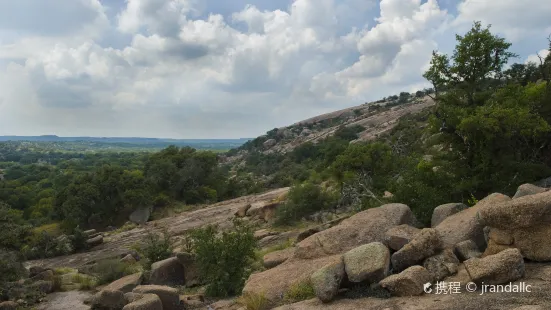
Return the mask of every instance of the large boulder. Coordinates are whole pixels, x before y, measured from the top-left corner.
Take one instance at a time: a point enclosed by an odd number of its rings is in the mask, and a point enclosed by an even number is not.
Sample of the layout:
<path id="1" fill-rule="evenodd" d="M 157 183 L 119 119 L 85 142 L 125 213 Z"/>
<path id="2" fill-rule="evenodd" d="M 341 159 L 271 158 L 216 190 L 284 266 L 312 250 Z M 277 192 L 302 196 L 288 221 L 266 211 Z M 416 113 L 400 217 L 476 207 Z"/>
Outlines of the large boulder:
<path id="1" fill-rule="evenodd" d="M 143 294 L 138 298 L 128 304 L 124 306 L 123 310 L 163 310 L 163 305 L 160 298 L 154 294 Z"/>
<path id="2" fill-rule="evenodd" d="M 246 215 L 250 217 L 256 217 L 268 222 L 270 220 L 275 216 L 276 209 L 282 204 L 278 201 L 272 202 L 260 201 L 251 204 L 250 208 L 246 211 Z"/>
<path id="3" fill-rule="evenodd" d="M 421 230 L 415 227 L 406 224 L 402 225 L 396 226 L 390 229 L 385 232 L 385 244 L 391 249 L 397 251 L 401 249 L 405 245 L 411 241 Z"/>
<path id="4" fill-rule="evenodd" d="M 484 232 L 485 225 L 481 223 L 477 216 L 478 212 L 494 205 L 510 201 L 512 199 L 504 194 L 494 193 L 479 201 L 476 205 L 448 217 L 434 228 L 439 234 L 441 236 L 444 247 L 450 248 L 454 248 L 457 243 L 467 240 L 473 240 L 479 248 L 484 249 L 486 246 L 486 240 Z"/>
<path id="5" fill-rule="evenodd" d="M 51 270 L 45 270 L 35 275 L 30 279 L 33 281 L 40 281 L 38 280 L 53 281 L 54 279 L 54 272 Z"/>
<path id="6" fill-rule="evenodd" d="M 245 204 L 247 205 L 244 205 L 237 210 L 234 215 L 237 217 L 241 217 L 241 218 L 246 216 L 248 209 L 252 206 L 249 204 Z"/>
<path id="7" fill-rule="evenodd" d="M 349 251 L 344 254 L 344 260 L 345 268 L 349 281 L 354 282 L 362 282 L 366 281 L 370 283 L 376 283 L 388 275 L 390 262 L 390 253 L 387 247 L 383 244 L 379 242 L 375 242 L 360 246 Z"/>
<path id="8" fill-rule="evenodd" d="M 176 258 L 183 267 L 184 271 L 184 281 L 186 286 L 192 286 L 200 284 L 200 276 L 199 267 L 196 260 L 195 256 L 189 253 L 185 252 L 181 252 L 176 254 Z"/>
<path id="9" fill-rule="evenodd" d="M 29 267 L 29 277 L 32 278 L 43 272 L 49 270 L 45 268 L 44 267 L 35 265 L 36 266 L 33 266 Z"/>
<path id="10" fill-rule="evenodd" d="M 152 207 L 143 207 L 145 208 L 141 208 L 137 209 L 130 214 L 129 219 L 132 222 L 136 224 L 145 224 L 149 219 L 152 211 Z"/>
<path id="11" fill-rule="evenodd" d="M 86 237 L 90 237 L 97 234 L 97 233 L 96 229 L 91 229 L 83 231 L 83 233 Z"/>
<path id="12" fill-rule="evenodd" d="M 131 254 L 128 254 L 123 257 L 120 261 L 127 264 L 133 264 L 137 262 L 136 258 Z"/>
<path id="13" fill-rule="evenodd" d="M 185 285 L 185 272 L 184 267 L 175 256 L 161 261 L 156 262 L 151 265 L 151 274 L 149 280 L 149 284 L 160 285 Z"/>
<path id="14" fill-rule="evenodd" d="M 97 293 L 92 297 L 91 302 L 92 309 L 113 310 L 119 310 L 123 308 L 126 304 L 126 299 L 123 292 L 116 290 L 108 290 L 104 289 Z"/>
<path id="15" fill-rule="evenodd" d="M 424 284 L 432 281 L 431 275 L 424 267 L 418 266 L 412 266 L 398 274 L 392 275 L 379 282 L 381 286 L 389 291 L 396 296 L 412 296 L 424 294 Z"/>
<path id="16" fill-rule="evenodd" d="M 513 199 L 518 198 L 525 196 L 537 194 L 547 191 L 547 189 L 535 185 L 529 184 L 523 184 L 518 187 L 518 188 L 514 196 L 513 195 Z"/>
<path id="17" fill-rule="evenodd" d="M 279 265 L 284 262 L 292 256 L 294 252 L 294 248 L 289 248 L 281 250 L 272 252 L 265 255 L 264 255 L 263 259 L 263 263 L 264 267 L 268 269 L 276 266 Z"/>
<path id="18" fill-rule="evenodd" d="M 310 276 L 324 266 L 328 264 L 342 259 L 342 255 L 333 255 L 310 260 L 305 260 L 293 258 L 288 260 L 281 264 L 271 269 L 265 271 L 251 274 L 247 281 L 243 290 L 243 294 L 263 295 L 269 300 L 275 302 L 279 301 L 282 297 L 292 285 L 309 280 Z"/>
<path id="19" fill-rule="evenodd" d="M 323 302 L 328 302 L 334 299 L 337 294 L 341 284 L 345 276 L 345 270 L 343 261 L 342 259 L 331 263 L 323 267 L 319 270 L 312 274 L 310 280 L 311 282 L 317 297 Z"/>
<path id="20" fill-rule="evenodd" d="M 434 255 L 442 249 L 442 243 L 439 234 L 435 229 L 429 228 L 425 228 L 418 234 L 406 245 L 392 255 L 391 259 L 394 270 L 400 271 L 406 269 L 406 268 L 419 263 L 423 261 L 424 259 Z"/>
<path id="21" fill-rule="evenodd" d="M 440 281 L 449 276 L 456 274 L 458 270 L 458 266 L 460 262 L 451 249 L 446 249 L 439 253 L 424 260 L 423 265 L 427 271 L 431 274 L 432 278 L 436 281 Z"/>
<path id="22" fill-rule="evenodd" d="M 450 203 L 442 205 L 441 205 L 435 208 L 432 215 L 431 223 L 431 227 L 435 227 L 443 221 L 448 217 L 459 212 L 464 210 L 468 208 L 469 207 L 462 203 Z"/>
<path id="23" fill-rule="evenodd" d="M 380 207 L 371 209 L 358 213 L 335 226 L 315 234 L 305 239 L 297 244 L 295 254 L 296 258 L 308 259 L 343 253 L 361 245 L 373 242 L 384 242 L 385 238 L 385 232 L 393 227 L 404 224 L 414 225 L 416 220 L 408 206 L 403 204 L 387 204 Z"/>
<path id="24" fill-rule="evenodd" d="M 551 224 L 551 191 L 547 191 L 542 193 L 533 195 L 525 196 L 505 202 L 493 204 L 479 210 L 478 215 L 481 222 L 490 227 L 505 230 L 511 230 L 527 228 L 542 225 Z"/>
<path id="25" fill-rule="evenodd" d="M 140 271 L 140 273 L 136 273 L 131 275 L 126 276 L 115 281 L 106 286 L 104 289 L 111 290 L 117 290 L 122 292 L 125 293 L 131 292 L 134 288 L 141 284 L 143 279 L 143 275 Z"/>
<path id="26" fill-rule="evenodd" d="M 179 310 L 181 309 L 180 305 L 180 301 L 177 289 L 170 287 L 166 286 L 152 285 L 142 285 L 137 287 L 133 291 L 133 293 L 144 294 L 153 294 L 157 295 L 160 299 L 163 306 L 163 310 Z"/>
<path id="27" fill-rule="evenodd" d="M 481 258 L 473 258 L 464 262 L 465 267 L 472 281 L 478 283 L 484 282 L 485 284 L 494 285 L 516 281 L 525 275 L 525 267 L 523 257 L 518 249 L 507 249 L 496 254 Z"/>
<path id="28" fill-rule="evenodd" d="M 512 232 L 514 241 L 513 246 L 519 249 L 525 258 L 535 261 L 546 262 L 551 261 L 551 225 L 542 225 L 523 229 L 517 229 Z"/>

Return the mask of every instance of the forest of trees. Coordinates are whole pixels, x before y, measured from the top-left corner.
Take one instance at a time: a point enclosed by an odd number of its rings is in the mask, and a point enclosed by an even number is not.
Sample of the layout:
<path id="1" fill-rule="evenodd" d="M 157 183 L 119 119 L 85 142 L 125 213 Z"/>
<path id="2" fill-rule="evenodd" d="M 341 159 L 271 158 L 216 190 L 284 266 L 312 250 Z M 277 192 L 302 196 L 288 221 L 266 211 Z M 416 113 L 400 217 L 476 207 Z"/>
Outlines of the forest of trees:
<path id="1" fill-rule="evenodd" d="M 510 50 L 512 45 L 477 22 L 469 32 L 457 38 L 457 46 L 451 56 L 434 52 L 430 67 L 424 76 L 434 87 L 430 92 L 423 91 L 415 96 L 431 95 L 436 102 L 435 106 L 418 114 L 407 116 L 388 134 L 370 143 L 350 143 L 363 128 L 342 127 L 333 135 L 316 144 L 306 143 L 285 154 L 264 154 L 256 148 L 263 142 L 256 139 L 227 154 L 232 155 L 245 150 L 244 164 L 234 167 L 219 160 L 221 155 L 213 152 L 171 146 L 156 153 L 116 152 L 83 153 L 22 150 L 7 143 L 0 143 L 0 216 L 1 246 L 13 250 L 21 249 L 32 234 L 32 228 L 57 222 L 69 233 L 76 228 L 103 227 L 124 223 L 129 213 L 138 208 L 148 206 L 162 208 L 176 201 L 191 204 L 209 203 L 282 186 L 294 186 L 288 202 L 279 214 L 279 223 L 288 224 L 314 212 L 354 203 L 359 210 L 381 204 L 384 191 L 391 191 L 394 196 L 385 200 L 407 203 L 422 221 L 428 221 L 433 209 L 441 203 L 468 201 L 496 191 L 511 195 L 519 184 L 551 176 L 551 54 L 537 63 L 507 65 L 515 55 Z M 267 137 L 273 136 L 275 132 L 269 131 Z M 399 102 L 405 93 L 396 98 Z"/>

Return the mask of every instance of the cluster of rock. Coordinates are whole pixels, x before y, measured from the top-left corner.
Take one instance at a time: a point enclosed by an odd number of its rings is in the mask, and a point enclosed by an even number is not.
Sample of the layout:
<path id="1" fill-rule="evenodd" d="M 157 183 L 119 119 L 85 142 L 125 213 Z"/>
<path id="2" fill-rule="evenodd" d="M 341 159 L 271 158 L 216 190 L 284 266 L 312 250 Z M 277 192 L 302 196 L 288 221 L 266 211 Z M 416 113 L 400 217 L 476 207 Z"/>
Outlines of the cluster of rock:
<path id="1" fill-rule="evenodd" d="M 193 256 L 187 253 L 181 252 L 175 256 L 152 264 L 150 273 L 147 280 L 141 272 L 124 277 L 113 282 L 106 286 L 88 301 L 93 309 L 123 310 L 143 310 L 147 309 L 156 310 L 171 310 L 182 309 L 186 304 L 203 302 L 202 296 L 179 296 L 178 290 L 170 286 L 194 286 L 200 284 L 198 269 Z"/>
<path id="2" fill-rule="evenodd" d="M 410 296 L 424 294 L 424 284 L 457 277 L 458 270 L 464 270 L 467 282 L 491 284 L 502 284 L 521 279 L 525 273 L 524 259 L 535 261 L 551 261 L 551 191 L 531 185 L 521 185 L 513 199 L 501 194 L 492 194 L 471 207 L 456 203 L 439 206 L 434 210 L 431 228 L 421 229 L 408 206 L 401 204 L 389 204 L 359 213 L 330 228 L 312 234 L 284 253 L 277 253 L 272 256 L 286 256 L 276 267 L 250 276 L 244 289 L 244 293 L 263 294 L 272 301 L 277 301 L 289 287 L 298 281 L 310 281 L 319 299 L 325 302 L 331 301 L 344 289 L 355 283 L 360 283 L 385 289 L 395 296 Z"/>
<path id="3" fill-rule="evenodd" d="M 150 285 L 138 285 L 129 291 L 131 286 L 127 285 L 122 289 L 106 288 L 95 294 L 90 301 L 92 309 L 118 310 L 122 309 L 127 310 L 178 310 L 182 309 L 180 298 L 177 289 L 168 286 Z"/>
<path id="4" fill-rule="evenodd" d="M 84 231 L 84 235 L 85 235 L 87 239 L 86 242 L 89 247 L 93 247 L 102 244 L 104 240 L 103 241 L 103 236 L 99 231 L 98 233 L 95 229 L 92 229 Z"/>
<path id="5" fill-rule="evenodd" d="M 18 309 L 22 307 L 28 306 L 28 303 L 34 303 L 39 302 L 45 295 L 54 291 L 55 287 L 53 270 L 39 267 L 33 267 L 29 269 L 28 278 L 22 279 L 20 281 L 9 283 L 3 285 L 2 297 L 12 299 L 9 301 L 0 302 L 0 309 Z"/>

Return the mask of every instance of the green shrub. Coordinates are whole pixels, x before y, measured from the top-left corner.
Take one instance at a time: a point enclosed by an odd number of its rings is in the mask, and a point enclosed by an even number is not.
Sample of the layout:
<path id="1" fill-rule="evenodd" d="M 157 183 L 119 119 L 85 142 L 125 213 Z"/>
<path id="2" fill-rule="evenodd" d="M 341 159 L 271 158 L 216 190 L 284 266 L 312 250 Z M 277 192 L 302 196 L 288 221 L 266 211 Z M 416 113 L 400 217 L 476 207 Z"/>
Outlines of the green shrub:
<path id="1" fill-rule="evenodd" d="M 26 225 L 23 219 L 21 211 L 13 209 L 8 205 L 0 201 L 0 247 L 1 247 L 13 250 L 19 250 L 23 246 L 23 242 L 30 233 L 30 226 Z"/>
<path id="2" fill-rule="evenodd" d="M 69 254 L 73 252 L 73 249 L 70 238 L 66 236 L 55 237 L 44 231 L 41 232 L 36 234 L 30 238 L 27 244 L 23 247 L 22 252 L 27 259 L 47 258 L 65 255 Z"/>
<path id="3" fill-rule="evenodd" d="M 0 249 L 0 284 L 5 282 L 18 280 L 24 273 L 25 270 L 21 262 L 21 256 L 16 252 L 12 251 L 8 251 L 4 249 Z"/>
<path id="4" fill-rule="evenodd" d="M 78 252 L 86 250 L 88 247 L 87 241 L 87 237 L 79 226 L 77 226 L 73 231 L 71 236 L 70 239 L 72 245 L 72 249 L 74 252 Z"/>
<path id="5" fill-rule="evenodd" d="M 224 297 L 239 294 L 243 288 L 246 278 L 249 276 L 251 267 L 255 257 L 255 253 L 256 241 L 251 227 L 236 219 L 234 222 L 234 230 L 227 232 L 223 232 L 219 234 L 216 227 L 210 226 L 193 231 L 191 234 L 193 241 L 193 246 L 199 268 L 201 278 L 207 285 L 206 290 L 206 294 L 212 296 Z"/>
<path id="6" fill-rule="evenodd" d="M 145 242 L 143 244 L 135 246 L 134 249 L 143 256 L 144 267 L 147 271 L 150 269 L 152 264 L 154 263 L 171 257 L 173 248 L 170 239 L 169 232 L 165 231 L 160 234 L 148 232 L 145 238 Z"/>
<path id="7" fill-rule="evenodd" d="M 276 219 L 275 224 L 280 226 L 289 225 L 299 220 L 303 217 L 310 215 L 318 211 L 329 209 L 336 204 L 337 197 L 331 193 L 323 190 L 319 186 L 309 183 L 305 183 L 305 184 L 292 187 L 287 198 L 287 202 L 276 211 Z"/>
<path id="8" fill-rule="evenodd" d="M 79 289 L 82 290 L 90 290 L 96 287 L 96 286 L 98 282 L 95 278 L 90 276 L 77 273 L 73 277 L 73 283 L 75 283 L 79 284 Z"/>

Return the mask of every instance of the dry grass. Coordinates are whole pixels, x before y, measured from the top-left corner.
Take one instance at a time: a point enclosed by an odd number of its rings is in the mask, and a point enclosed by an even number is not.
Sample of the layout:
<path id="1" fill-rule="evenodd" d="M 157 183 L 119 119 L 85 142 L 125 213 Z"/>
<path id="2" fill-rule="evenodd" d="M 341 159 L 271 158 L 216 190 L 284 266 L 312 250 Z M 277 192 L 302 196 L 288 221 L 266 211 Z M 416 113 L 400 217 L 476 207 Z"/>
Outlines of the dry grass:
<path id="1" fill-rule="evenodd" d="M 248 310 L 264 310 L 269 309 L 271 305 L 270 304 L 269 300 L 266 298 L 264 294 L 244 293 L 246 294 L 244 294 L 238 298 L 237 302 L 243 306 Z"/>

